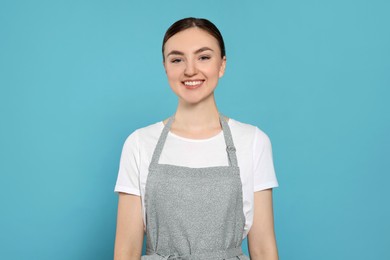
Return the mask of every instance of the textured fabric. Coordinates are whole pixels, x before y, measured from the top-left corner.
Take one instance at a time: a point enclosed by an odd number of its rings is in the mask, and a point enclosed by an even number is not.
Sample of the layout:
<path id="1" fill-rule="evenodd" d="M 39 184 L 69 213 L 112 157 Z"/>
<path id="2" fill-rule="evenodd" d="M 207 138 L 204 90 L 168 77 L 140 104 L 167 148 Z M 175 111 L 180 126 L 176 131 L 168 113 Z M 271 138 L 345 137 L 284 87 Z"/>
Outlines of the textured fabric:
<path id="1" fill-rule="evenodd" d="M 236 151 L 229 127 L 221 114 L 220 119 L 226 143 L 226 149 L 229 165 L 201 168 L 194 168 L 163 164 L 158 163 L 170 128 L 173 121 L 173 117 L 169 119 L 161 134 L 154 151 L 150 165 L 145 194 L 147 248 L 146 249 L 147 256 L 143 256 L 144 259 L 245 259 L 241 249 L 241 245 L 245 222 L 245 217 L 243 213 L 242 187 L 239 170 L 237 163 Z"/>
<path id="2" fill-rule="evenodd" d="M 162 256 L 156 253 L 150 255 L 146 255 L 141 257 L 142 260 L 159 260 L 163 259 L 192 260 L 203 260 L 208 259 L 212 260 L 219 259 L 227 259 L 231 260 L 235 259 L 246 260 L 250 260 L 248 259 L 250 258 L 243 254 L 242 255 L 242 251 L 241 247 L 236 247 L 238 248 L 234 248 L 226 250 L 210 252 L 187 255 L 182 255 L 180 256 L 175 254 L 166 256 Z"/>
<path id="3" fill-rule="evenodd" d="M 244 230 L 243 238 L 247 235 L 253 222 L 253 212 L 254 192 L 265 189 L 277 187 L 278 185 L 273 165 L 271 144 L 267 135 L 255 126 L 243 123 L 230 118 L 228 124 L 234 141 L 242 185 L 243 193 L 243 210 L 246 220 Z M 159 122 L 136 130 L 127 138 L 123 148 L 115 191 L 133 194 L 141 196 L 143 217 L 144 224 L 146 227 L 145 208 L 144 202 L 146 182 L 149 172 L 149 167 L 153 154 L 155 148 L 164 126 L 163 122 Z M 159 161 L 162 164 L 178 165 L 187 167 L 196 168 L 228 165 L 228 159 L 226 155 L 226 146 L 224 138 L 223 131 L 210 138 L 204 139 L 191 139 L 178 136 L 169 131 L 164 147 L 164 151 L 161 155 Z"/>

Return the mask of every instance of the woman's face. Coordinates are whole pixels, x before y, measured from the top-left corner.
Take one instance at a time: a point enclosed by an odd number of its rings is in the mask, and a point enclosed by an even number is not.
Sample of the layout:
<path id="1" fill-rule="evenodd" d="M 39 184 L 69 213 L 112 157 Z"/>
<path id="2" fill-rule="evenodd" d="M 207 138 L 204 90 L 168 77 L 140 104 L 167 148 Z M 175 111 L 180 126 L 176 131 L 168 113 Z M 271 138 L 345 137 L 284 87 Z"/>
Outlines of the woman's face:
<path id="1" fill-rule="evenodd" d="M 213 97 L 214 91 L 218 83 L 219 78 L 223 76 L 225 69 L 226 61 L 225 57 L 221 58 L 221 51 L 217 40 L 207 32 L 201 29 L 194 27 L 180 32 L 174 35 L 165 43 L 164 52 L 165 59 L 164 64 L 169 83 L 172 89 L 179 98 L 180 102 L 184 102 L 190 104 L 196 104 Z"/>

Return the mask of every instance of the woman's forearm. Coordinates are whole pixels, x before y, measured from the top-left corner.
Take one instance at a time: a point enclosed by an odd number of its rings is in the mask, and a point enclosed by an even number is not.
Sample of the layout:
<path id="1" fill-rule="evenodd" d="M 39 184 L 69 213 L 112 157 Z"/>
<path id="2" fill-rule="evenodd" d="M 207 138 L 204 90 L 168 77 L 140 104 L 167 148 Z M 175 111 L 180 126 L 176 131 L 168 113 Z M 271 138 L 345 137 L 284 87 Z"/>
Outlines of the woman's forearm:
<path id="1" fill-rule="evenodd" d="M 141 258 L 143 239 L 144 234 L 141 208 L 141 204 L 140 197 L 138 196 L 127 194 L 119 194 L 118 209 L 117 226 L 115 242 L 114 255 L 114 260 L 140 260 Z"/>

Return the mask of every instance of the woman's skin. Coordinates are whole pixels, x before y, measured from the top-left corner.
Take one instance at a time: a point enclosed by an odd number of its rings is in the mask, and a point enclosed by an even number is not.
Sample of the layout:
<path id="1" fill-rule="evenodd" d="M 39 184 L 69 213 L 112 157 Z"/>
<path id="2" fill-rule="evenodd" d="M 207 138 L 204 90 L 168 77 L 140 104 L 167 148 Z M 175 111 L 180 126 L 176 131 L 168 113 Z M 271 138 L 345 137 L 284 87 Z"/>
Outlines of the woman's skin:
<path id="1" fill-rule="evenodd" d="M 177 135 L 194 139 L 205 139 L 216 135 L 222 130 L 219 120 L 219 116 L 214 97 L 214 91 L 220 78 L 224 75 L 226 64 L 226 58 L 221 56 L 221 51 L 217 40 L 204 30 L 197 28 L 191 28 L 180 32 L 169 38 L 165 45 L 164 52 L 164 66 L 170 87 L 178 97 L 178 104 L 174 121 L 170 130 Z M 144 234 L 141 200 L 139 196 L 121 193 L 119 195 L 117 225 L 114 255 L 114 260 L 140 259 Z M 278 259 L 274 230 L 272 200 L 272 189 L 255 192 L 254 199 L 254 215 L 253 224 L 248 235 L 249 252 L 251 259 L 272 260 Z"/>
<path id="2" fill-rule="evenodd" d="M 141 258 L 142 248 L 144 236 L 144 229 L 142 215 L 142 210 L 141 197 L 136 195 L 129 194 L 123 193 L 119 193 L 116 234 L 114 253 L 114 260 L 140 260 Z"/>

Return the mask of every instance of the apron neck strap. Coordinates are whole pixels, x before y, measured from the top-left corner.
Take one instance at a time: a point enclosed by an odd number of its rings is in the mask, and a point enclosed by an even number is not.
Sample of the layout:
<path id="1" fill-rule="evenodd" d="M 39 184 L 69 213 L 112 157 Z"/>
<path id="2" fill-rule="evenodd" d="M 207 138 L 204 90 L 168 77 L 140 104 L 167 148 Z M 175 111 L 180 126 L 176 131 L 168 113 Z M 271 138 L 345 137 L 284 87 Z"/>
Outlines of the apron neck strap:
<path id="1" fill-rule="evenodd" d="M 221 114 L 219 114 L 220 118 L 220 122 L 222 127 L 223 132 L 226 145 L 226 150 L 228 155 L 229 165 L 229 166 L 233 166 L 237 167 L 238 166 L 236 152 L 236 148 L 235 148 L 231 132 L 226 117 Z"/>
<path id="2" fill-rule="evenodd" d="M 236 149 L 234 145 L 232 135 L 228 124 L 226 120 L 226 117 L 221 114 L 219 114 L 220 121 L 226 145 L 226 149 L 228 157 L 229 166 L 233 166 L 237 167 L 238 166 L 236 153 Z M 171 116 L 168 120 L 163 129 L 156 146 L 152 157 L 151 164 L 152 165 L 157 165 L 164 146 L 166 140 L 172 124 L 174 120 L 174 116 Z"/>
<path id="3" fill-rule="evenodd" d="M 174 120 L 174 116 L 171 116 L 168 120 L 163 129 L 156 146 L 154 151 L 150 165 L 157 165 L 162 151 L 168 134 L 170 130 L 172 124 Z"/>

